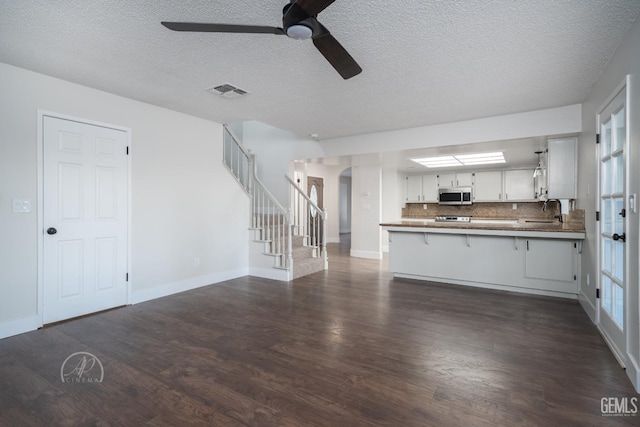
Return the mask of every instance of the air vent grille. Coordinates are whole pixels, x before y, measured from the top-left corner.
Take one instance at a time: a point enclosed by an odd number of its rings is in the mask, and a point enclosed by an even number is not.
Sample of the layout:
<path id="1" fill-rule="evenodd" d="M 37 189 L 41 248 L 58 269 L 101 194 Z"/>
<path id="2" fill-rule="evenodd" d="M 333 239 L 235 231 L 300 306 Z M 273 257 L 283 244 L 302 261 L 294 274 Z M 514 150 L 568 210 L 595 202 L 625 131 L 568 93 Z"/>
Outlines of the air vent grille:
<path id="1" fill-rule="evenodd" d="M 224 83 L 219 85 L 208 88 L 206 90 L 211 93 L 225 98 L 236 98 L 247 95 L 249 92 L 239 88 L 236 86 L 229 83 Z"/>

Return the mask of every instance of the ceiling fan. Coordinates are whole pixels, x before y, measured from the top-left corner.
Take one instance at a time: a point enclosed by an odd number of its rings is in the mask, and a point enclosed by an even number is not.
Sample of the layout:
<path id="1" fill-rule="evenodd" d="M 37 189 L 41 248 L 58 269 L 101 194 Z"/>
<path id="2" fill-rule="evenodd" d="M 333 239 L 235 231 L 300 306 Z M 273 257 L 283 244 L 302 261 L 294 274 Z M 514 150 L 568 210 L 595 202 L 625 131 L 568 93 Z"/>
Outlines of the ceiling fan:
<path id="1" fill-rule="evenodd" d="M 331 34 L 328 29 L 318 22 L 316 16 L 336 0 L 292 0 L 289 4 L 285 5 L 283 11 L 283 28 L 266 26 L 205 23 L 175 22 L 160 22 L 164 27 L 176 31 L 233 33 L 258 33 L 265 34 L 286 35 L 292 38 L 302 40 L 311 38 L 315 46 L 326 59 L 344 79 L 348 79 L 360 73 L 362 69 L 344 48 Z"/>

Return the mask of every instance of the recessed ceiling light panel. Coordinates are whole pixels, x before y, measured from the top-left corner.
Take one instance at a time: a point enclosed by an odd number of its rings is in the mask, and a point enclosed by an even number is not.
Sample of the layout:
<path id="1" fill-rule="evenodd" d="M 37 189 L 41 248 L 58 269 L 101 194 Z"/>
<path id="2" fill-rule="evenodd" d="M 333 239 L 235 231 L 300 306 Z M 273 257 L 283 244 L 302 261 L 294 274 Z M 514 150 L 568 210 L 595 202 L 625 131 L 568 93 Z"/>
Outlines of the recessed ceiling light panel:
<path id="1" fill-rule="evenodd" d="M 506 163 L 503 152 L 494 152 L 492 153 L 484 153 L 465 155 L 442 156 L 438 157 L 425 158 L 409 159 L 428 168 L 444 167 L 463 166 Z"/>

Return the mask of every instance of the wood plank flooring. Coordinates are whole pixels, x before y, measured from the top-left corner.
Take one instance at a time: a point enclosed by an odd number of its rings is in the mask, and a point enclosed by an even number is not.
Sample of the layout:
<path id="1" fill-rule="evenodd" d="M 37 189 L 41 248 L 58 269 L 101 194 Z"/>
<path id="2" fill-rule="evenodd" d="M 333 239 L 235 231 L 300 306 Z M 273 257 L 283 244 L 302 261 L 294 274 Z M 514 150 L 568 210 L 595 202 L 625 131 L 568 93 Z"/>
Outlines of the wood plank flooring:
<path id="1" fill-rule="evenodd" d="M 330 245 L 330 271 L 316 273 L 287 284 L 248 276 L 204 288 L 51 326 L 34 332 L 0 340 L 0 426 L 198 426 L 571 426 L 640 425 L 640 417 L 602 417 L 602 397 L 638 397 L 632 385 L 577 302 L 434 283 L 393 280 L 384 261 L 349 258 L 345 246 Z M 84 351 L 95 354 L 105 367 L 103 383 L 62 383 L 60 367 L 69 354 Z"/>

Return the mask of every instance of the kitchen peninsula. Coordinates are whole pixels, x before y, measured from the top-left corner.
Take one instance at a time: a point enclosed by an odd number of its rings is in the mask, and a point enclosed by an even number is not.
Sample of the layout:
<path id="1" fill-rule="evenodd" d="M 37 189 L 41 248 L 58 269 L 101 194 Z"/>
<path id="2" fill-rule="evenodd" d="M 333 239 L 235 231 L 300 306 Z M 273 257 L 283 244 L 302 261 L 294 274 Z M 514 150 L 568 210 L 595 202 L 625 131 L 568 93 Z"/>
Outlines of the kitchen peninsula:
<path id="1" fill-rule="evenodd" d="M 430 211 L 431 217 L 416 217 L 409 208 L 403 210 L 403 216 L 414 216 L 399 221 L 379 224 L 389 233 L 389 266 L 395 277 L 439 282 L 570 298 L 577 298 L 580 281 L 580 256 L 585 235 L 583 211 L 573 211 L 565 217 L 563 222 L 553 216 L 553 210 L 543 212 L 539 203 L 519 204 L 520 210 L 507 211 L 497 204 L 483 206 L 484 216 L 470 215 L 461 220 L 435 221 L 444 218 L 437 208 Z M 466 212 L 474 208 L 466 207 Z M 450 214 L 451 219 L 458 217 Z"/>

